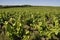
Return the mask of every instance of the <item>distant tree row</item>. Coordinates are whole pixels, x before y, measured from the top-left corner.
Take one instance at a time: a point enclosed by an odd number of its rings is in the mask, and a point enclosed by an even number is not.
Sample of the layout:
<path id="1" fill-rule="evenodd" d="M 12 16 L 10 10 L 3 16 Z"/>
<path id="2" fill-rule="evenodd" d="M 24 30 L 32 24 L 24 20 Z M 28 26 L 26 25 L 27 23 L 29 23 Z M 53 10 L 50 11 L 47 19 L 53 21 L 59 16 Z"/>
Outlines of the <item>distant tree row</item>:
<path id="1" fill-rule="evenodd" d="M 7 6 L 9 5 L 3 6 L 5 5 L 0 5 L 0 8 L 5 8 L 16 7 L 31 7 L 33 5 L 15 5 L 11 6 L 13 5 Z"/>

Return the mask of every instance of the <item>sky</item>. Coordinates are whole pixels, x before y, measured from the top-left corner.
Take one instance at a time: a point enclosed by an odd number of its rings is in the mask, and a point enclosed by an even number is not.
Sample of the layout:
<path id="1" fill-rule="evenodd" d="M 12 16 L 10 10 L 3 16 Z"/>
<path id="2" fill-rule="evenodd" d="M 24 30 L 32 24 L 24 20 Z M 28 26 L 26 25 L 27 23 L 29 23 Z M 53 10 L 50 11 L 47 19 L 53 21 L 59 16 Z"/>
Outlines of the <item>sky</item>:
<path id="1" fill-rule="evenodd" d="M 32 5 L 45 6 L 60 6 L 60 0 L 0 0 L 0 5 Z"/>

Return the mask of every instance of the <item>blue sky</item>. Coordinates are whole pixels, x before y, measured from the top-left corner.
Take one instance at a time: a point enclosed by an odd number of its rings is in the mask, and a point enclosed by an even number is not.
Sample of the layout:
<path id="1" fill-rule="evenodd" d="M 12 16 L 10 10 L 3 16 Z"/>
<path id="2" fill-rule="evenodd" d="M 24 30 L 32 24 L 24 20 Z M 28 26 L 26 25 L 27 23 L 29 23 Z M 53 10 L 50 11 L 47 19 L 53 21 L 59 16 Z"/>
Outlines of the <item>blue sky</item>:
<path id="1" fill-rule="evenodd" d="M 26 4 L 32 5 L 36 5 L 47 6 L 60 6 L 60 0 L 0 0 L 0 5 L 25 5 L 23 4 L 27 5 Z"/>

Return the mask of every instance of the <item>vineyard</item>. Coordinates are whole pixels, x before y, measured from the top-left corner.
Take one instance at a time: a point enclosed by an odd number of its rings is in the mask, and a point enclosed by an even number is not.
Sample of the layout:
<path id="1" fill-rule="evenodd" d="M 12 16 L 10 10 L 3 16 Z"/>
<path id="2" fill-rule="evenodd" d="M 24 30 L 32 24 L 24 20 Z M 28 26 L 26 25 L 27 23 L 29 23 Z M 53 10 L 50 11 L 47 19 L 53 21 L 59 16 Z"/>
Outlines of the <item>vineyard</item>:
<path id="1" fill-rule="evenodd" d="M 60 40 L 60 7 L 46 7 L 40 6 L 42 7 L 19 7 L 13 8 L 15 7 L 11 8 L 0 8 L 0 40 Z"/>

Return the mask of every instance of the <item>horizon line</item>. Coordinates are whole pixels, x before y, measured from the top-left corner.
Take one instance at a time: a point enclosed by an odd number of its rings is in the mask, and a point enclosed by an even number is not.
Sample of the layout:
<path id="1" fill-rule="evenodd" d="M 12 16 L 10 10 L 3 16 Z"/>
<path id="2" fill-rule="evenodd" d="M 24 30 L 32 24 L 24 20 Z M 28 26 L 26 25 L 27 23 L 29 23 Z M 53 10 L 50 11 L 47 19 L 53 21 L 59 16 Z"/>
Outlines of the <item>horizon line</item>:
<path id="1" fill-rule="evenodd" d="M 38 5 L 26 4 L 0 4 L 2 6 L 17 6 L 26 5 L 37 6 L 60 6 L 60 5 Z"/>

